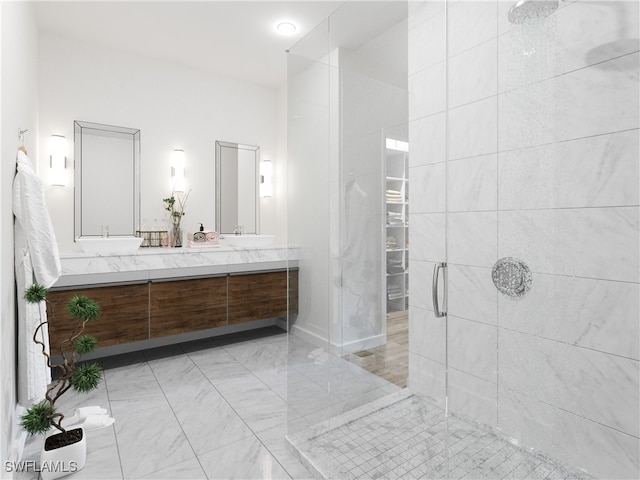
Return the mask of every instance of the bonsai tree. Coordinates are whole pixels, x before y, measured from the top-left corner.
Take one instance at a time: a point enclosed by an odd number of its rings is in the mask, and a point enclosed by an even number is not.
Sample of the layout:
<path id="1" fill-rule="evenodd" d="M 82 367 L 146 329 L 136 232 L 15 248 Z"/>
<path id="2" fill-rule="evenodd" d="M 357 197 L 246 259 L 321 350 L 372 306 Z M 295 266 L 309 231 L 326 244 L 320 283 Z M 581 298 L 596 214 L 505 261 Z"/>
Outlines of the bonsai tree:
<path id="1" fill-rule="evenodd" d="M 83 334 L 86 325 L 99 318 L 101 311 L 99 306 L 96 302 L 85 296 L 78 295 L 71 298 L 67 305 L 67 310 L 72 317 L 78 321 L 70 336 L 59 345 L 59 352 L 61 359 L 58 363 L 52 363 L 52 352 L 47 352 L 47 347 L 38 337 L 38 332 L 49 322 L 45 319 L 37 326 L 33 336 L 33 341 L 42 346 L 42 353 L 46 357 L 48 367 L 52 369 L 52 375 L 54 379 L 46 391 L 45 400 L 28 408 L 21 418 L 21 425 L 29 434 L 44 434 L 52 427 L 56 428 L 63 434 L 67 433 L 62 424 L 64 415 L 56 410 L 56 402 L 64 393 L 71 389 L 81 393 L 86 393 L 96 389 L 101 380 L 102 374 L 100 366 L 96 363 L 90 363 L 78 364 L 80 356 L 94 350 L 97 345 L 97 339 L 93 336 Z M 35 284 L 26 289 L 24 297 L 27 302 L 36 304 L 46 300 L 48 311 L 51 306 L 47 299 L 47 289 L 41 285 Z M 55 318 L 52 310 L 49 318 Z"/>

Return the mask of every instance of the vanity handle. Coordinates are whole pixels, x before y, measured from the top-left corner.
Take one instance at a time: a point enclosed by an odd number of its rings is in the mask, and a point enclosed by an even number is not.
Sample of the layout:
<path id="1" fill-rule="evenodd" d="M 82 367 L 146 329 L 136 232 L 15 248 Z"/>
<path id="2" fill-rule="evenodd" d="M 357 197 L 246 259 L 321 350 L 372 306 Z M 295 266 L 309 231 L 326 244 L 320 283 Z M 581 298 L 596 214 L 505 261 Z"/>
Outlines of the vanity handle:
<path id="1" fill-rule="evenodd" d="M 446 316 L 447 295 L 446 280 L 446 269 L 447 265 L 446 262 L 439 262 L 434 265 L 432 287 L 432 296 L 433 308 L 435 317 L 442 317 Z M 442 268 L 443 278 L 445 285 L 443 299 L 443 304 L 445 308 L 441 311 L 439 307 L 438 297 L 438 293 L 439 273 Z"/>

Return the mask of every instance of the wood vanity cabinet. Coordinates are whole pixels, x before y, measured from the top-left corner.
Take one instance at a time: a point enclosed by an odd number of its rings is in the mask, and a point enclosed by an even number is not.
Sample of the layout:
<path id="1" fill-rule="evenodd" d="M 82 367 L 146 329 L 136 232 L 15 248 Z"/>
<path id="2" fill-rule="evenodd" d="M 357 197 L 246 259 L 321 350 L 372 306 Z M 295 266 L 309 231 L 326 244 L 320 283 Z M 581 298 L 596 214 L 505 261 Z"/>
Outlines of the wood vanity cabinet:
<path id="1" fill-rule="evenodd" d="M 67 311 L 68 302 L 74 295 L 84 295 L 96 301 L 101 306 L 101 316 L 96 320 L 87 324 L 84 333 L 93 335 L 97 338 L 99 347 L 103 347 L 149 339 L 149 313 L 148 309 L 149 289 L 148 282 L 136 284 L 105 286 L 99 286 L 88 288 L 75 288 L 71 290 L 55 290 L 48 293 L 48 311 L 50 346 L 52 354 L 56 354 L 61 343 L 69 338 L 78 323 Z"/>
<path id="2" fill-rule="evenodd" d="M 167 281 L 150 281 L 150 337 L 154 338 L 223 326 L 227 324 L 227 276 Z"/>
<path id="3" fill-rule="evenodd" d="M 299 285 L 298 287 L 299 269 L 289 269 L 289 306 L 289 314 L 298 314 L 298 305 Z"/>
<path id="4" fill-rule="evenodd" d="M 288 298 L 288 284 L 286 271 L 235 275 L 228 276 L 228 323 L 231 325 L 256 320 L 285 316 L 287 312 Z"/>
<path id="5" fill-rule="evenodd" d="M 224 274 L 216 276 L 179 278 L 113 285 L 52 290 L 48 295 L 50 306 L 56 314 L 53 318 L 49 312 L 49 329 L 51 352 L 56 355 L 59 344 L 68 338 L 77 324 L 67 312 L 66 305 L 73 295 L 85 295 L 98 302 L 103 313 L 98 320 L 87 325 L 85 333 L 96 335 L 100 347 L 104 347 L 205 330 L 231 325 L 286 316 L 288 311 L 295 314 L 298 308 L 298 270 L 288 271 L 269 271 L 256 273 Z"/>

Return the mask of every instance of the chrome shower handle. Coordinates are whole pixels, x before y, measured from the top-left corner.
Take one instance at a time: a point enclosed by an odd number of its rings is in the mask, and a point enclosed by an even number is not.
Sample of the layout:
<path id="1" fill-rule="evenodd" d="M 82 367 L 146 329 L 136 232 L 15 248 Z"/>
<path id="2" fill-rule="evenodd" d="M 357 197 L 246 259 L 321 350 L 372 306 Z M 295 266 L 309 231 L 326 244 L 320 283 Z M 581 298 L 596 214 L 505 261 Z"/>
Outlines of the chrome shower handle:
<path id="1" fill-rule="evenodd" d="M 446 278 L 446 269 L 447 265 L 446 262 L 439 262 L 434 265 L 432 287 L 432 297 L 433 307 L 434 313 L 436 317 L 442 317 L 446 316 L 447 297 Z M 440 269 L 442 269 L 445 285 L 443 299 L 444 310 L 441 311 L 439 307 L 438 297 L 438 293 L 439 273 Z"/>

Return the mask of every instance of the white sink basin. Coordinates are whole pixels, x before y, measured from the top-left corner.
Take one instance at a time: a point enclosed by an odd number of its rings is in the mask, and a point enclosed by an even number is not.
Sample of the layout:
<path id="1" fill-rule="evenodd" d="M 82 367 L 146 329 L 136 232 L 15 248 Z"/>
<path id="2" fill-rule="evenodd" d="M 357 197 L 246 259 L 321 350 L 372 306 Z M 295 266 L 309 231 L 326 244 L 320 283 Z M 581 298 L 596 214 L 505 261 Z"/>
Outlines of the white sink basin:
<path id="1" fill-rule="evenodd" d="M 274 243 L 275 235 L 240 235 L 226 234 L 224 237 L 224 243 L 231 246 L 244 247 L 248 248 L 253 247 L 261 247 L 268 246 Z"/>
<path id="2" fill-rule="evenodd" d="M 131 253 L 137 251 L 143 240 L 143 237 L 114 237 L 102 238 L 98 237 L 96 238 L 77 238 L 76 241 L 83 251 L 89 253 Z"/>

